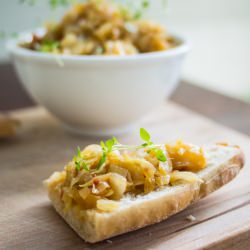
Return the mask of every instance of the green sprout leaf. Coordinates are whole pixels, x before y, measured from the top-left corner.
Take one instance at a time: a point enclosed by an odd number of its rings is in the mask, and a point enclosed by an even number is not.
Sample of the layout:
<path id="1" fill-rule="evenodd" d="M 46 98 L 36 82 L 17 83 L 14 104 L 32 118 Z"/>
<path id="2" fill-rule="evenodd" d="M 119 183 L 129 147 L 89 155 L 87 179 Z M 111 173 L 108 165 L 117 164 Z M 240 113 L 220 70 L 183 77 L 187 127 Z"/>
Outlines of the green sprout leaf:
<path id="1" fill-rule="evenodd" d="M 75 164 L 75 166 L 78 171 L 81 171 L 83 169 L 87 171 L 89 171 L 89 168 L 85 161 L 83 156 L 82 155 L 80 147 L 78 145 L 77 149 L 77 153 L 74 157 L 73 160 Z"/>
<path id="2" fill-rule="evenodd" d="M 75 162 L 76 169 L 79 171 L 81 170 L 81 167 L 79 162 Z"/>
<path id="3" fill-rule="evenodd" d="M 102 141 L 101 140 L 100 144 L 103 150 L 107 147 L 106 146 L 104 142 Z"/>
<path id="4" fill-rule="evenodd" d="M 113 139 L 110 139 L 106 141 L 106 144 L 107 152 L 111 152 L 114 144 L 115 143 Z"/>
<path id="5" fill-rule="evenodd" d="M 144 128 L 140 128 L 140 136 L 142 140 L 148 143 L 150 143 L 151 136 L 150 135 Z"/>
<path id="6" fill-rule="evenodd" d="M 140 135 L 141 139 L 145 141 L 146 142 L 141 145 L 143 147 L 147 147 L 150 149 L 146 152 L 150 153 L 152 151 L 154 152 L 158 160 L 162 162 L 166 162 L 167 160 L 167 158 L 163 151 L 155 146 L 151 141 L 151 137 L 147 130 L 143 128 L 141 128 L 140 131 Z"/>
<path id="7" fill-rule="evenodd" d="M 148 0 L 143 0 L 142 3 L 142 7 L 144 8 L 148 8 L 150 4 L 150 1 Z"/>
<path id="8" fill-rule="evenodd" d="M 55 9 L 61 6 L 66 6 L 73 3 L 75 1 L 69 0 L 49 0 L 50 5 L 52 9 Z"/>
<path id="9" fill-rule="evenodd" d="M 136 19 L 136 20 L 141 18 L 142 16 L 142 12 L 143 11 L 140 10 L 136 11 L 134 15 L 134 19 Z"/>
<path id="10" fill-rule="evenodd" d="M 151 137 L 147 130 L 141 127 L 140 132 L 140 136 L 143 141 L 145 141 L 146 142 L 140 145 L 131 146 L 125 145 L 120 144 L 118 141 L 115 137 L 106 141 L 102 141 L 101 140 L 100 145 L 102 149 L 102 155 L 97 166 L 97 171 L 101 168 L 106 165 L 108 154 L 116 150 L 135 150 L 145 148 L 147 149 L 147 153 L 154 152 L 155 155 L 158 160 L 162 162 L 166 162 L 167 158 L 164 152 L 165 151 L 160 148 L 163 145 L 158 145 L 154 144 L 151 140 Z M 81 170 L 83 169 L 90 172 L 90 168 L 87 164 L 82 153 L 80 148 L 78 146 L 77 151 L 77 153 L 73 159 L 75 164 L 76 169 L 80 171 Z"/>
<path id="11" fill-rule="evenodd" d="M 114 144 L 119 144 L 119 143 L 116 137 L 113 136 L 112 138 L 114 142 Z"/>
<path id="12" fill-rule="evenodd" d="M 41 52 L 54 52 L 59 46 L 59 42 L 55 41 L 43 41 L 39 50 Z"/>
<path id="13" fill-rule="evenodd" d="M 101 141 L 100 144 L 101 148 L 102 146 L 103 153 L 101 158 L 98 164 L 97 169 L 100 169 L 106 161 L 107 157 L 107 154 L 113 151 L 114 149 L 114 145 L 118 145 L 119 144 L 117 139 L 114 137 L 111 139 L 110 139 L 105 142 Z"/>
<path id="14" fill-rule="evenodd" d="M 90 170 L 88 166 L 84 161 L 84 159 L 81 163 L 81 168 L 82 168 L 87 171 L 89 171 Z"/>
<path id="15" fill-rule="evenodd" d="M 155 151 L 157 159 L 162 162 L 166 162 L 167 160 L 167 158 L 163 151 L 164 150 L 158 149 L 155 150 Z"/>
<path id="16" fill-rule="evenodd" d="M 25 3 L 31 6 L 34 6 L 35 5 L 37 1 L 35 0 L 20 0 L 18 1 L 22 4 L 26 4 Z"/>
<path id="17" fill-rule="evenodd" d="M 103 165 L 104 164 L 105 164 L 107 157 L 107 153 L 105 152 L 103 152 L 102 156 L 98 164 L 97 169 L 99 170 Z"/>
<path id="18" fill-rule="evenodd" d="M 77 148 L 77 156 L 80 157 L 81 157 L 81 150 L 79 146 Z"/>

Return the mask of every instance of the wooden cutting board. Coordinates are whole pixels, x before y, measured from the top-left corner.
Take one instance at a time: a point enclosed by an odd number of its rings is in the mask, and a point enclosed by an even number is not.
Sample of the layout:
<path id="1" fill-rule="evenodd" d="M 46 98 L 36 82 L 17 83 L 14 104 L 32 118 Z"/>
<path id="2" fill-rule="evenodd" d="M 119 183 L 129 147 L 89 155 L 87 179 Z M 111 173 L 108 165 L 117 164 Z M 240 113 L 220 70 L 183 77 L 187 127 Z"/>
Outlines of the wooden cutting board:
<path id="1" fill-rule="evenodd" d="M 77 146 L 83 147 L 88 144 L 99 142 L 100 138 L 88 138 L 72 136 L 64 132 L 59 123 L 41 108 L 32 108 L 13 113 L 13 116 L 21 120 L 22 126 L 16 139 L 0 142 L 0 249 L 125 249 L 217 249 L 250 249 L 250 164 L 248 160 L 245 167 L 235 180 L 215 193 L 180 213 L 163 222 L 112 239 L 98 244 L 87 244 L 78 237 L 56 213 L 53 209 L 42 186 L 42 181 L 54 171 L 59 170 L 71 159 Z M 149 130 L 155 142 L 166 142 L 173 139 L 182 138 L 194 143 L 209 143 L 219 141 L 229 141 L 242 147 L 246 155 L 250 155 L 250 141 L 248 137 L 218 125 L 181 107 L 171 103 L 167 103 L 153 112 L 140 123 L 133 133 L 122 136 L 118 139 L 124 143 L 132 143 L 139 142 L 138 129 L 141 126 Z M 196 217 L 195 221 L 191 222 L 186 219 L 189 214 Z"/>

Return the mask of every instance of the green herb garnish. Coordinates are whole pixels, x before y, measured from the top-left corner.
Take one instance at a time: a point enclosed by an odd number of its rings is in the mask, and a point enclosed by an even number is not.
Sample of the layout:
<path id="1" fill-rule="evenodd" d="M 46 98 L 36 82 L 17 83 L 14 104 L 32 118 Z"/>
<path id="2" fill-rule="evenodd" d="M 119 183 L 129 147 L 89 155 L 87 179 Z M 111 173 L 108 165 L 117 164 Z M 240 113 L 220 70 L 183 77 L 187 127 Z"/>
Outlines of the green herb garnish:
<path id="1" fill-rule="evenodd" d="M 101 158 L 98 164 L 97 169 L 99 170 L 103 165 L 104 164 L 106 163 L 107 155 L 107 154 L 104 150 Z"/>
<path id="2" fill-rule="evenodd" d="M 144 128 L 140 128 L 140 135 L 141 139 L 147 143 L 147 144 L 151 144 L 153 143 L 149 140 L 151 140 L 151 136 L 150 135 Z"/>
<path id="3" fill-rule="evenodd" d="M 113 138 L 108 140 L 105 142 L 101 141 L 100 144 L 102 148 L 103 151 L 102 156 L 98 164 L 97 169 L 100 169 L 103 165 L 104 164 L 105 164 L 107 158 L 107 154 L 113 151 L 114 149 L 115 151 L 114 146 L 119 144 L 116 138 L 114 136 Z"/>
<path id="4" fill-rule="evenodd" d="M 136 19 L 136 20 L 141 18 L 142 16 L 142 12 L 143 11 L 139 10 L 135 12 L 133 18 Z"/>
<path id="5" fill-rule="evenodd" d="M 37 2 L 37 0 L 20 0 L 18 1 L 22 4 L 27 4 L 31 6 L 35 5 Z"/>
<path id="6" fill-rule="evenodd" d="M 55 9 L 62 6 L 65 6 L 76 3 L 78 1 L 74 0 L 48 0 L 49 6 L 50 4 L 51 9 Z M 35 6 L 33 5 L 37 4 L 38 0 L 20 0 L 18 1 L 22 4 L 28 4 L 26 5 Z"/>
<path id="7" fill-rule="evenodd" d="M 41 43 L 41 47 L 39 49 L 40 52 L 49 52 L 47 53 L 54 52 L 57 48 L 58 50 L 59 44 L 59 42 L 55 41 L 50 41 L 46 40 L 48 41 L 44 41 Z"/>
<path id="8" fill-rule="evenodd" d="M 50 5 L 52 9 L 55 9 L 61 6 L 66 6 L 74 3 L 77 1 L 71 0 L 49 0 Z"/>
<path id="9" fill-rule="evenodd" d="M 102 149 L 102 155 L 100 160 L 97 166 L 97 170 L 98 170 L 103 167 L 107 160 L 107 155 L 112 152 L 116 150 L 136 150 L 144 148 L 146 148 L 148 153 L 153 152 L 157 158 L 160 162 L 166 162 L 167 158 L 164 152 L 160 147 L 165 146 L 163 145 L 158 145 L 154 144 L 151 140 L 151 137 L 147 130 L 141 127 L 140 132 L 140 136 L 144 143 L 140 145 L 136 146 L 123 145 L 119 143 L 117 139 L 114 136 L 113 138 L 106 141 L 102 141 L 101 140 L 100 145 Z M 84 169 L 89 172 L 89 168 L 84 159 L 81 152 L 79 146 L 77 150 L 77 154 L 74 158 L 75 165 L 78 170 Z"/>
<path id="10" fill-rule="evenodd" d="M 150 4 L 150 1 L 148 0 L 143 0 L 142 3 L 142 7 L 144 8 L 148 8 Z"/>
<path id="11" fill-rule="evenodd" d="M 155 149 L 152 149 L 155 153 L 158 160 L 162 162 L 166 162 L 167 160 L 167 158 L 163 151 L 163 150 L 157 148 L 153 148 Z"/>
<path id="12" fill-rule="evenodd" d="M 118 4 L 120 7 L 122 14 L 126 17 L 130 16 L 129 12 L 130 13 L 132 13 L 133 19 L 140 19 L 143 15 L 146 10 L 150 7 L 151 0 L 143 0 L 137 1 L 127 0 L 122 4 Z M 54 10 L 58 8 L 58 7 L 62 7 L 71 5 L 82 1 L 78 0 L 47 0 L 52 10 Z M 37 4 L 38 0 L 19 0 L 20 3 L 30 5 L 28 6 L 33 6 Z M 163 9 L 167 9 L 167 0 L 162 0 L 162 3 Z M 101 2 L 101 0 L 96 0 L 97 3 Z"/>
<path id="13" fill-rule="evenodd" d="M 155 154 L 158 160 L 162 162 L 166 162 L 167 160 L 167 159 L 162 149 L 160 149 L 156 146 L 155 146 L 151 140 L 151 137 L 149 133 L 143 128 L 141 128 L 140 131 L 140 136 L 143 141 L 146 141 L 141 146 L 145 147 L 149 147 L 150 149 L 148 151 L 149 153 L 153 151 Z"/>
<path id="14" fill-rule="evenodd" d="M 79 171 L 83 169 L 87 171 L 89 171 L 89 167 L 85 161 L 83 155 L 82 157 L 82 153 L 80 147 L 77 147 L 77 153 L 74 157 L 73 160 L 75 164 L 76 169 Z"/>

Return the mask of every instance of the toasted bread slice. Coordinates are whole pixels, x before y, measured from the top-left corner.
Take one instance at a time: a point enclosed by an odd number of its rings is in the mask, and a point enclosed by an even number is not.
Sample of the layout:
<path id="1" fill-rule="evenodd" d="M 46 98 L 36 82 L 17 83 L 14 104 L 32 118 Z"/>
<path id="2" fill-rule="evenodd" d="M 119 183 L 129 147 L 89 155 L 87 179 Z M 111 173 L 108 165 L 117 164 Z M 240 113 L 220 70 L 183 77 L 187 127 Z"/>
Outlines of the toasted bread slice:
<path id="1" fill-rule="evenodd" d="M 59 192 L 54 189 L 48 189 L 49 196 L 56 210 L 75 231 L 81 237 L 87 242 L 94 243 L 121 234 L 135 230 L 161 221 L 181 211 L 187 207 L 192 203 L 195 202 L 221 187 L 230 181 L 237 175 L 244 164 L 244 158 L 243 154 L 239 148 L 233 146 L 213 145 L 204 147 L 207 163 L 206 168 L 196 174 L 203 180 L 203 182 L 187 183 L 174 186 L 169 186 L 157 191 L 150 192 L 149 194 L 133 197 L 127 194 L 121 199 L 119 208 L 111 212 L 101 212 L 96 209 L 81 211 L 76 206 L 64 213 L 64 205 L 60 197 Z M 53 180 L 48 179 L 47 183 Z"/>

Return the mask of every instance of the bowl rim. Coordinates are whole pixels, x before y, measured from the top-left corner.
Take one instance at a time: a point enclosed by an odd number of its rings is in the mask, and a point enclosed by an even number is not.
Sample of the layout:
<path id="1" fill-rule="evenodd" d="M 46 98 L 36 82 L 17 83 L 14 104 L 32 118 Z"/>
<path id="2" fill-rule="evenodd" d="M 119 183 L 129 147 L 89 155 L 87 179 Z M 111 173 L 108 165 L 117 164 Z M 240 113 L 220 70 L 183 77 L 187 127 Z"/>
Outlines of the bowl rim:
<path id="1" fill-rule="evenodd" d="M 182 36 L 169 32 L 180 44 L 177 46 L 168 50 L 162 51 L 144 53 L 133 55 L 125 55 L 121 56 L 113 55 L 69 55 L 55 54 L 35 51 L 20 47 L 18 44 L 22 41 L 25 41 L 24 37 L 30 36 L 33 33 L 35 33 L 42 28 L 31 31 L 20 32 L 15 39 L 8 40 L 6 44 L 6 48 L 9 54 L 23 58 L 36 59 L 36 60 L 51 61 L 51 60 L 55 61 L 55 59 L 60 60 L 63 62 L 111 62 L 136 61 L 165 58 L 187 53 L 190 49 L 190 45 L 187 39 Z"/>

